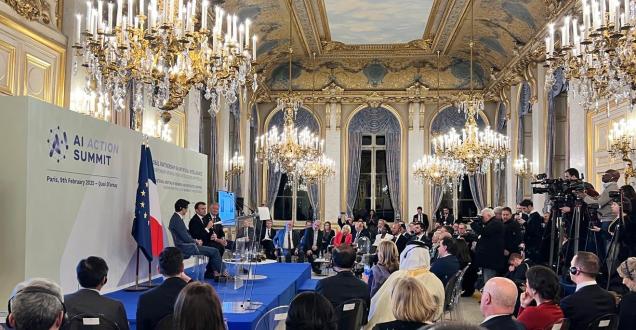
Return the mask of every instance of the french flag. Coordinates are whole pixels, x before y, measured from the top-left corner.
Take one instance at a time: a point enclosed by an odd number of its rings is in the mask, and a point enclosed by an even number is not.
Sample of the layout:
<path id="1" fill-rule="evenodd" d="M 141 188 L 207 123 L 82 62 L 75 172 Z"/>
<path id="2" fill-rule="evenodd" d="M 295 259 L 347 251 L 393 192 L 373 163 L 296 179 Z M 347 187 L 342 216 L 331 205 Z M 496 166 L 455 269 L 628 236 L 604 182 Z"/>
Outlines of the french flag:
<path id="1" fill-rule="evenodd" d="M 151 152 L 149 146 L 142 144 L 141 149 L 141 156 L 139 168 L 138 187 L 136 196 L 135 213 L 135 218 L 133 222 L 132 235 L 136 241 L 140 249 L 148 261 L 152 261 L 153 256 L 159 256 L 163 248 L 163 228 L 160 216 L 160 206 Z"/>

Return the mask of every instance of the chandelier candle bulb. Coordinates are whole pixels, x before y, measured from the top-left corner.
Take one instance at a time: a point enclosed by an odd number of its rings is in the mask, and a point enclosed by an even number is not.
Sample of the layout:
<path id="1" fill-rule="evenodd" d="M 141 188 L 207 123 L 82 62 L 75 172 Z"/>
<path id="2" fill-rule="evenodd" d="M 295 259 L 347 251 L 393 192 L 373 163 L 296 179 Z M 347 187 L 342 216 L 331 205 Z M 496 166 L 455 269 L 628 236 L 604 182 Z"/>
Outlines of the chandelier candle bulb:
<path id="1" fill-rule="evenodd" d="M 239 45 L 239 50 L 242 54 L 243 49 L 244 39 L 244 32 L 245 26 L 241 23 L 238 30 L 239 31 L 238 36 L 239 34 L 239 39 L 238 43 Z"/>
<path id="2" fill-rule="evenodd" d="M 133 0 L 128 0 L 127 13 L 128 11 L 128 25 L 131 26 L 133 25 Z"/>
<path id="3" fill-rule="evenodd" d="M 80 44 L 81 40 L 81 25 L 82 15 L 80 14 L 76 14 L 76 21 L 77 19 L 76 26 L 76 43 L 79 44 Z"/>
<path id="4" fill-rule="evenodd" d="M 112 33 L 113 19 L 114 4 L 111 2 L 109 2 L 108 5 L 108 25 L 106 29 L 105 33 L 110 34 Z"/>
<path id="5" fill-rule="evenodd" d="M 252 61 L 256 61 L 256 47 L 257 37 L 255 34 L 252 38 Z"/>
<path id="6" fill-rule="evenodd" d="M 123 0 L 117 0 L 117 8 L 116 23 L 116 27 L 121 27 L 122 23 L 122 16 L 123 4 Z"/>
<path id="7" fill-rule="evenodd" d="M 201 26 L 203 30 L 207 30 L 207 25 L 208 15 L 207 15 L 209 3 L 208 0 L 203 0 L 202 5 L 201 22 Z"/>
<path id="8" fill-rule="evenodd" d="M 145 8 L 144 4 L 144 0 L 139 0 L 139 16 L 144 16 L 144 6 Z"/>
<path id="9" fill-rule="evenodd" d="M 245 49 L 249 49 L 250 35 L 250 26 L 251 22 L 250 19 L 246 19 L 245 22 L 245 43 L 244 47 Z"/>

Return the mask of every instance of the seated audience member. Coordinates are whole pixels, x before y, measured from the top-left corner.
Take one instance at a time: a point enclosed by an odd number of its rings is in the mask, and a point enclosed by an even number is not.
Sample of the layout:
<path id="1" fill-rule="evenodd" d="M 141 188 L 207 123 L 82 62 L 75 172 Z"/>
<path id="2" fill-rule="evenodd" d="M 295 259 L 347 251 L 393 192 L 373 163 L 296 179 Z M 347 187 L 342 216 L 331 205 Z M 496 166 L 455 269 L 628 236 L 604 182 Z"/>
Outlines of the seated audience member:
<path id="1" fill-rule="evenodd" d="M 184 272 L 183 256 L 180 250 L 174 247 L 167 247 L 161 253 L 159 257 L 159 271 L 164 276 L 164 280 L 162 284 L 140 295 L 137 307 L 136 318 L 137 329 L 142 330 L 153 330 L 159 321 L 166 316 L 172 314 L 175 302 L 180 292 L 191 280 Z"/>
<path id="2" fill-rule="evenodd" d="M 300 247 L 303 253 L 307 260 L 311 265 L 313 272 L 319 275 L 321 272 L 319 263 L 314 262 L 319 256 L 321 251 L 320 246 L 322 242 L 322 237 L 323 233 L 320 229 L 321 224 L 320 220 L 315 220 L 310 228 L 305 229 L 305 233 L 302 240 L 303 244 Z"/>
<path id="3" fill-rule="evenodd" d="M 509 258 L 509 264 L 508 271 L 505 276 L 507 278 L 513 281 L 517 286 L 519 288 L 525 284 L 526 280 L 526 273 L 529 267 L 527 263 L 523 259 L 521 255 L 516 253 L 512 253 Z"/>
<path id="4" fill-rule="evenodd" d="M 400 256 L 400 265 L 399 270 L 390 275 L 387 280 L 373 297 L 371 300 L 371 306 L 369 316 L 369 328 L 379 323 L 387 322 L 396 320 L 388 306 L 392 306 L 394 302 L 391 295 L 392 291 L 397 287 L 398 280 L 402 278 L 413 278 L 417 280 L 422 284 L 437 303 L 437 309 L 432 319 L 436 320 L 442 316 L 445 293 L 443 284 L 430 270 L 430 255 L 427 247 L 422 242 L 414 242 L 407 245 L 405 249 Z"/>
<path id="5" fill-rule="evenodd" d="M 72 318 L 78 315 L 87 314 L 87 317 L 94 317 L 97 315 L 102 315 L 104 319 L 116 323 L 120 330 L 124 330 L 129 328 L 128 321 L 124 307 L 121 302 L 101 295 L 100 291 L 107 281 L 108 266 L 102 257 L 91 256 L 80 261 L 76 268 L 77 278 L 81 289 L 71 294 L 66 295 L 64 300 L 68 317 Z"/>
<path id="6" fill-rule="evenodd" d="M 551 326 L 563 318 L 563 313 L 558 304 L 560 285 L 557 275 L 550 269 L 544 266 L 533 266 L 527 271 L 526 278 L 525 292 L 522 293 L 520 299 L 520 308 L 518 317 L 518 321 L 525 325 L 526 330 L 537 330 L 550 329 Z M 536 307 L 529 304 L 536 302 Z"/>
<path id="7" fill-rule="evenodd" d="M 327 299 L 319 293 L 313 292 L 302 292 L 295 297 L 290 304 L 285 322 L 286 330 L 336 330 L 338 326 L 335 312 L 333 307 Z"/>
<path id="8" fill-rule="evenodd" d="M 457 250 L 456 240 L 451 237 L 446 237 L 440 241 L 438 248 L 438 256 L 431 266 L 431 271 L 441 280 L 443 285 L 446 286 L 450 278 L 456 274 L 460 269 L 460 265 L 456 256 Z"/>
<path id="9" fill-rule="evenodd" d="M 391 232 L 389 225 L 385 223 L 380 223 L 378 227 L 378 233 L 375 237 L 373 245 L 377 247 L 380 243 L 382 241 L 392 241 L 393 237 L 393 235 L 389 233 Z"/>
<path id="10" fill-rule="evenodd" d="M 375 330 L 417 330 L 424 326 L 432 324 L 433 318 L 437 310 L 437 303 L 422 284 L 414 278 L 400 278 L 396 283 L 395 288 L 391 294 L 391 299 L 393 303 L 391 307 L 395 320 L 377 324 L 372 328 Z"/>
<path id="11" fill-rule="evenodd" d="M 343 229 L 337 233 L 334 239 L 333 243 L 334 247 L 339 247 L 342 245 L 351 245 L 352 243 L 351 227 L 349 225 L 345 225 L 341 228 Z"/>
<path id="12" fill-rule="evenodd" d="M 293 230 L 293 222 L 289 221 L 285 224 L 285 230 L 279 230 L 276 235 L 273 242 L 276 248 L 280 250 L 287 263 L 291 262 L 292 255 L 297 255 L 297 250 L 299 243 L 299 234 Z"/>
<path id="13" fill-rule="evenodd" d="M 460 267 L 460 269 L 464 269 L 471 261 L 470 249 L 466 241 L 462 239 L 457 239 L 455 240 L 457 251 L 456 256 L 458 260 Z"/>
<path id="14" fill-rule="evenodd" d="M 431 256 L 431 261 L 435 261 L 437 259 L 438 255 L 438 248 L 440 244 L 441 241 L 446 238 L 450 238 L 452 236 L 448 233 L 440 230 L 438 230 L 433 233 L 431 241 L 431 246 L 430 250 Z"/>
<path id="15" fill-rule="evenodd" d="M 571 280 L 576 284 L 576 291 L 570 295 L 561 300 L 560 306 L 563 311 L 565 318 L 569 319 L 570 323 L 570 329 L 585 329 L 590 322 L 603 315 L 616 312 L 616 303 L 613 295 L 598 285 L 595 279 L 599 272 L 600 267 L 598 257 L 592 253 L 588 252 L 578 252 L 571 261 L 569 271 Z"/>
<path id="16" fill-rule="evenodd" d="M 629 289 L 629 293 L 628 293 L 622 297 L 619 307 L 619 330 L 631 330 L 636 329 L 636 257 L 630 257 L 618 267 L 617 271 L 622 280 L 623 284 Z"/>
<path id="17" fill-rule="evenodd" d="M 521 323 L 514 319 L 512 315 L 516 304 L 518 293 L 516 285 L 510 280 L 502 277 L 494 277 L 489 280 L 485 284 L 480 302 L 480 309 L 485 318 L 481 325 L 483 327 L 490 330 L 510 329 L 515 330 L 522 330 L 526 328 Z"/>
<path id="18" fill-rule="evenodd" d="M 327 221 L 324 224 L 322 232 L 323 232 L 322 239 L 321 250 L 322 248 L 323 253 L 327 251 L 329 246 L 332 242 L 331 242 L 333 238 L 334 238 L 336 233 L 334 232 L 336 231 L 331 228 L 331 222 Z"/>
<path id="19" fill-rule="evenodd" d="M 371 297 L 376 293 L 389 276 L 399 268 L 399 256 L 396 245 L 391 241 L 382 241 L 379 245 L 377 252 L 378 262 L 371 269 L 371 274 L 368 280 L 368 283 L 370 287 L 370 293 Z"/>
<path id="20" fill-rule="evenodd" d="M 371 237 L 368 229 L 365 228 L 365 223 L 361 219 L 355 222 L 355 230 L 353 230 L 352 234 L 354 243 L 357 244 L 359 239 L 363 237 L 370 238 Z"/>
<path id="21" fill-rule="evenodd" d="M 428 242 L 428 239 L 426 235 L 426 232 L 422 223 L 418 222 L 414 222 L 413 224 L 412 222 L 413 232 L 413 236 L 411 236 L 410 241 L 417 241 Z"/>
<path id="22" fill-rule="evenodd" d="M 175 303 L 173 317 L 173 330 L 193 330 L 216 329 L 226 329 L 220 300 L 214 288 L 209 283 L 199 282 L 195 281 L 187 285 L 179 294 Z"/>
<path id="23" fill-rule="evenodd" d="M 443 232 L 449 233 L 451 236 L 454 235 L 455 231 L 453 227 L 454 226 L 448 225 L 444 225 L 439 227 L 439 230 Z"/>
<path id="24" fill-rule="evenodd" d="M 189 255 L 204 255 L 210 258 L 209 259 L 206 269 L 205 277 L 208 278 L 217 277 L 221 275 L 223 266 L 221 256 L 219 250 L 215 248 L 203 245 L 203 241 L 192 237 L 185 226 L 184 219 L 189 204 L 188 200 L 180 199 L 175 202 L 175 212 L 172 216 L 169 222 L 169 228 L 174 240 L 174 245 L 182 251 L 182 253 Z"/>
<path id="25" fill-rule="evenodd" d="M 406 228 L 404 224 L 398 223 L 393 223 L 392 226 L 393 241 L 394 241 L 397 247 L 398 251 L 398 253 L 401 253 L 404 249 L 406 245 L 409 240 L 409 237 L 407 233 L 406 235 Z"/>
<path id="26" fill-rule="evenodd" d="M 261 245 L 265 252 L 266 257 L 269 259 L 276 259 L 275 252 L 274 254 L 275 248 L 273 241 L 276 236 L 276 229 L 272 228 L 273 226 L 273 222 L 271 219 L 265 221 L 265 228 L 262 230 L 260 239 Z"/>
<path id="27" fill-rule="evenodd" d="M 330 301 L 335 308 L 350 299 L 360 299 L 364 300 L 366 304 L 365 309 L 365 317 L 366 317 L 370 299 L 370 293 L 369 286 L 355 276 L 352 270 L 355 263 L 356 255 L 352 247 L 347 244 L 333 250 L 333 267 L 337 274 L 327 278 L 321 279 L 316 286 L 315 291 L 321 294 Z"/>
<path id="28" fill-rule="evenodd" d="M 57 284 L 47 279 L 40 278 L 36 278 L 19 283 L 14 289 L 8 304 L 9 313 L 7 317 L 7 325 L 16 330 L 55 330 L 60 329 L 65 317 L 65 308 L 63 302 L 62 290 Z"/>
<path id="29" fill-rule="evenodd" d="M 458 238 L 461 238 L 465 240 L 469 246 L 469 247 L 472 246 L 472 243 L 477 241 L 478 238 L 477 235 L 470 231 L 469 232 L 467 226 L 465 223 L 462 223 L 458 224 Z"/>

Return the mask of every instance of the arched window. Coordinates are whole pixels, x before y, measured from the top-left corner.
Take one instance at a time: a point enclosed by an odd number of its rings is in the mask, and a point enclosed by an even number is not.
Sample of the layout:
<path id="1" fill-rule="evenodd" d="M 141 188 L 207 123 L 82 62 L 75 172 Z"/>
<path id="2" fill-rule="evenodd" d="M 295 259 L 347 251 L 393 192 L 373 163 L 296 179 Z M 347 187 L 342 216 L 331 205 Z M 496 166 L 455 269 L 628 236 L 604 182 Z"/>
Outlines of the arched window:
<path id="1" fill-rule="evenodd" d="M 398 119 L 392 112 L 384 108 L 366 108 L 358 112 L 352 117 L 348 127 L 348 155 L 347 212 L 357 217 L 364 217 L 372 208 L 379 217 L 390 221 L 400 217 L 400 205 L 401 129 Z"/>
<path id="2" fill-rule="evenodd" d="M 267 199 L 270 209 L 273 209 L 273 218 L 279 220 L 292 220 L 295 211 L 297 220 L 303 220 L 314 219 L 319 208 L 319 196 L 317 187 L 314 186 L 308 187 L 301 181 L 296 195 L 297 201 L 297 205 L 296 210 L 292 210 L 293 200 L 294 197 L 291 183 L 286 174 L 278 171 L 273 164 L 269 164 L 267 172 Z M 310 111 L 304 108 L 300 108 L 296 113 L 295 124 L 299 129 L 306 127 L 319 136 L 320 131 L 320 126 L 318 121 Z M 267 131 L 274 126 L 281 128 L 284 126 L 283 111 L 280 110 L 273 114 L 268 124 Z"/>
<path id="3" fill-rule="evenodd" d="M 457 210 L 453 210 L 455 217 L 468 217 L 475 216 L 478 212 L 474 194 L 476 189 L 481 188 L 476 186 L 475 182 L 471 185 L 469 176 L 465 175 L 460 185 L 459 189 L 444 192 L 440 187 L 432 187 L 432 201 L 433 211 L 436 215 L 444 206 L 453 209 L 456 201 L 457 203 Z M 441 110 L 434 118 L 431 125 L 431 136 L 436 136 L 446 134 L 452 127 L 461 132 L 465 124 L 466 118 L 465 113 L 459 112 L 457 108 L 452 105 Z M 478 128 L 484 129 L 486 125 L 480 114 L 477 119 Z"/>

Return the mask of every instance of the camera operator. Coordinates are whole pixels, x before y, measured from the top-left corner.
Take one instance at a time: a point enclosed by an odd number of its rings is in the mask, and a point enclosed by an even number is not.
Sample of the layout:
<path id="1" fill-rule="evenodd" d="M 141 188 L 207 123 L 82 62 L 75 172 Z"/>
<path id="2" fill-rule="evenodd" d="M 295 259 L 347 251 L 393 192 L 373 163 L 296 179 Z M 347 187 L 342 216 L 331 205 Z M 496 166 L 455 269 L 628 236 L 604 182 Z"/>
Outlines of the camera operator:
<path id="1" fill-rule="evenodd" d="M 563 175 L 563 179 L 568 182 L 573 183 L 580 181 L 581 181 L 579 172 L 577 169 L 573 168 L 569 168 L 564 171 Z M 566 203 L 568 204 L 560 208 L 561 212 L 565 214 L 571 212 L 573 207 L 574 207 L 573 203 Z M 585 185 L 588 185 L 593 188 L 590 184 L 583 182 L 581 182 Z"/>
<path id="2" fill-rule="evenodd" d="M 583 198 L 583 201 L 588 204 L 598 204 L 599 207 L 597 211 L 601 224 L 601 230 L 607 231 L 610 224 L 615 218 L 612 212 L 611 206 L 612 200 L 610 193 L 620 191 L 617 182 L 620 177 L 620 172 L 610 169 L 603 174 L 602 179 L 604 189 L 598 197 L 594 197 L 588 196 L 586 192 L 577 192 L 580 198 Z M 606 249 L 609 242 L 601 236 L 601 241 L 602 243 L 600 249 Z"/>

